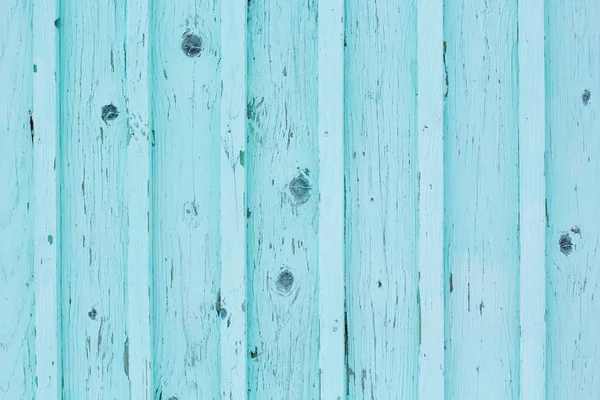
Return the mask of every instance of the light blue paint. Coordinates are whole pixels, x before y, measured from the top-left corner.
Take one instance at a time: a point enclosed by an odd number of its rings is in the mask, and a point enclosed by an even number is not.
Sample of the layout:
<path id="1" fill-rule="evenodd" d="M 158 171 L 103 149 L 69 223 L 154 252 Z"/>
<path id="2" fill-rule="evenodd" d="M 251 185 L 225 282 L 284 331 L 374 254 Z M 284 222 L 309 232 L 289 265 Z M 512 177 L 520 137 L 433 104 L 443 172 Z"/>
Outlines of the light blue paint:
<path id="1" fill-rule="evenodd" d="M 417 228 L 418 220 L 418 177 L 417 80 L 417 24 L 416 1 L 368 3 L 360 0 L 347 0 L 346 5 L 345 93 L 346 167 L 345 183 L 346 195 L 346 301 L 348 321 L 348 387 L 350 399 L 390 399 L 400 395 L 406 398 L 416 398 L 418 391 L 419 331 Z"/>
<path id="2" fill-rule="evenodd" d="M 600 39 L 600 27 L 597 23 L 600 13 L 600 5 L 596 2 L 573 3 L 548 0 L 546 4 L 546 125 L 546 195 L 547 203 L 546 260 L 547 288 L 546 292 L 547 324 L 547 394 L 549 399 L 582 398 L 598 397 L 600 390 L 600 380 L 593 365 L 597 363 L 600 352 L 598 337 L 598 321 L 595 317 L 600 311 L 598 302 L 599 256 L 597 250 L 600 234 L 598 222 L 600 215 L 599 167 L 600 145 L 597 110 L 600 91 L 600 49 L 596 44 Z"/>
<path id="3" fill-rule="evenodd" d="M 592 1 L 401 1 L 314 0 L 299 3 L 281 0 L 221 1 L 114 0 L 109 2 L 39 0 L 20 2 L 10 0 L 0 6 L 0 141 L 4 150 L 0 163 L 0 399 L 10 399 L 344 399 L 535 399 L 596 398 L 600 393 L 594 367 L 598 360 L 596 266 L 599 140 L 596 111 L 600 57 L 599 5 Z"/>
<path id="4" fill-rule="evenodd" d="M 247 97 L 248 101 L 247 203 L 248 251 L 247 269 L 248 335 L 248 399 L 319 398 L 319 369 L 318 354 L 319 334 L 318 305 L 318 201 L 319 171 L 317 145 L 318 113 L 318 94 L 317 1 L 293 2 L 285 0 L 252 0 L 248 9 Z"/>
<path id="5" fill-rule="evenodd" d="M 446 398 L 451 399 L 515 399 L 519 394 L 519 166 L 518 141 L 519 137 L 518 90 L 517 1 L 486 3 L 479 1 L 465 0 L 446 4 L 444 17 L 445 63 L 448 85 L 445 107 L 445 224 L 446 279 L 453 281 L 446 286 L 445 342 Z"/>

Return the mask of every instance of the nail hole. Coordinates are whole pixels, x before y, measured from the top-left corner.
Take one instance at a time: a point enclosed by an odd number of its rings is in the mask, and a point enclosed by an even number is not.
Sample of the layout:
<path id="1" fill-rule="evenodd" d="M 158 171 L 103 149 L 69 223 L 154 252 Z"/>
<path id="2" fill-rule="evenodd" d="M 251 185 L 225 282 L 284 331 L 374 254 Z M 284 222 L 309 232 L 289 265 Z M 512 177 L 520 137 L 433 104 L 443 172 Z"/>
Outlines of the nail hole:
<path id="1" fill-rule="evenodd" d="M 251 350 L 250 353 L 251 358 L 256 359 L 258 355 L 258 350 L 256 346 L 255 347 L 254 351 Z"/>
<path id="2" fill-rule="evenodd" d="M 184 34 L 181 46 L 182 51 L 189 57 L 193 58 L 199 56 L 202 50 L 203 45 L 201 37 L 195 34 L 191 34 L 187 33 L 189 34 Z"/>
<path id="3" fill-rule="evenodd" d="M 90 319 L 95 320 L 97 316 L 97 310 L 96 312 L 95 308 L 92 308 L 90 312 L 88 312 L 88 315 Z"/>
<path id="4" fill-rule="evenodd" d="M 184 203 L 183 208 L 184 211 L 183 218 L 187 226 L 194 228 L 198 227 L 200 223 L 199 208 L 195 201 L 188 201 Z"/>

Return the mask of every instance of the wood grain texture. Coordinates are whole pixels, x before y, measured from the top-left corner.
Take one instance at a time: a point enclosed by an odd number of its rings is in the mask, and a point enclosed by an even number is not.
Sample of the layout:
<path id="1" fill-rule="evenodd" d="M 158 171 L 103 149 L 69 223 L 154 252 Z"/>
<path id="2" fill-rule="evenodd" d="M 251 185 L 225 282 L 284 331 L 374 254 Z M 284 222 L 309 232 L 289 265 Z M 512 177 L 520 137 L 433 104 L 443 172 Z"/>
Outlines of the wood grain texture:
<path id="1" fill-rule="evenodd" d="M 126 290 L 127 230 L 121 228 L 126 225 L 127 210 L 124 195 L 124 182 L 128 137 L 123 78 L 124 69 L 125 1 L 101 3 L 65 0 L 61 2 L 59 25 L 60 33 L 61 106 L 60 165 L 61 180 L 60 205 L 60 242 L 63 381 L 63 396 L 67 399 L 98 398 L 129 398 L 129 385 L 124 357 L 127 345 L 127 305 Z"/>
<path id="2" fill-rule="evenodd" d="M 390 2 L 385 1 L 369 2 L 346 0 L 345 106 L 346 140 L 346 270 L 348 342 L 348 375 L 349 397 L 353 399 L 381 399 L 416 398 L 418 393 L 419 333 L 417 227 L 418 222 L 417 125 L 417 16 L 416 1 Z"/>
<path id="3" fill-rule="evenodd" d="M 179 1 L 157 0 L 152 2 L 150 31 L 153 42 L 151 54 L 151 75 L 153 135 L 151 216 L 153 280 L 153 360 L 155 397 L 187 399 L 194 398 L 213 399 L 220 396 L 220 370 L 219 341 L 221 317 L 218 313 L 220 278 L 220 175 L 221 78 L 220 74 L 221 22 L 220 1 Z"/>
<path id="4" fill-rule="evenodd" d="M 0 3 L 0 286 L 0 399 L 65 399 L 174 400 L 193 399 L 460 399 L 596 399 L 600 394 L 596 365 L 600 357 L 597 335 L 598 256 L 600 205 L 600 137 L 596 112 L 600 81 L 600 6 L 596 1 L 378 0 L 238 0 L 108 0 L 6 0 Z"/>
<path id="5" fill-rule="evenodd" d="M 61 174 L 60 212 L 62 311 L 63 397 L 70 399 L 105 397 L 129 398 L 129 388 L 124 359 L 127 343 L 126 320 L 126 254 L 127 231 L 122 229 L 126 220 L 123 179 L 128 138 L 123 85 L 125 10 L 125 2 L 96 4 L 92 2 L 63 1 L 59 22 L 61 57 L 60 61 L 61 75 L 60 97 L 61 101 L 60 169 Z"/>
<path id="6" fill-rule="evenodd" d="M 33 88 L 32 35 L 31 28 L 32 10 L 30 2 L 10 0 L 0 3 L 0 133 L 0 144 L 3 154 L 0 160 L 0 398 L 15 399 L 35 399 L 35 378 L 36 372 L 34 299 L 36 286 L 34 280 L 34 239 L 35 228 L 33 195 L 35 191 L 30 178 L 33 171 L 34 140 L 31 125 L 32 98 Z"/>
<path id="7" fill-rule="evenodd" d="M 318 93 L 317 70 L 317 1 L 293 2 L 285 0 L 251 0 L 248 11 L 248 167 L 248 205 L 247 209 L 248 229 L 248 399 L 315 399 L 319 397 L 318 376 L 318 306 L 315 300 L 318 293 L 318 202 L 317 103 Z"/>
<path id="8" fill-rule="evenodd" d="M 520 1 L 518 5 L 519 87 L 519 140 L 520 258 L 520 400 L 546 399 L 546 316 L 545 209 L 545 136 L 546 132 L 545 115 L 545 102 L 539 100 L 545 98 L 544 17 L 544 0 L 526 2 Z"/>
<path id="9" fill-rule="evenodd" d="M 495 2 L 465 0 L 445 4 L 445 51 L 444 58 L 448 84 L 445 115 L 445 172 L 446 330 L 446 399 L 516 399 L 519 393 L 519 213 L 517 39 L 517 2 L 513 0 Z"/>
<path id="10" fill-rule="evenodd" d="M 150 162 L 149 69 L 149 20 L 148 0 L 127 0 L 126 7 L 125 49 L 127 56 L 125 60 L 125 103 L 127 114 L 127 136 L 126 161 L 124 191 L 127 213 L 127 247 L 126 272 L 128 327 L 123 356 L 125 372 L 129 380 L 131 399 L 148 400 L 152 398 L 151 320 L 152 316 L 151 309 L 150 289 L 152 283 L 150 274 L 149 185 Z"/>
<path id="11" fill-rule="evenodd" d="M 444 399 L 444 191 L 444 97 L 445 87 L 443 57 L 443 1 L 420 0 L 417 4 L 418 16 L 418 102 L 417 106 L 418 130 L 418 200 L 419 218 L 418 245 L 419 289 L 418 293 L 419 309 L 419 399 Z"/>
<path id="12" fill-rule="evenodd" d="M 344 212 L 344 78 L 344 0 L 321 0 L 318 4 L 318 111 L 319 185 L 318 259 L 319 271 L 319 291 L 318 295 L 319 311 L 319 377 L 320 399 L 345 399 L 346 386 L 344 340 L 345 271 Z"/>
<path id="13" fill-rule="evenodd" d="M 59 296 L 59 275 L 57 259 L 60 239 L 57 235 L 57 189 L 58 177 L 56 168 L 58 144 L 58 64 L 58 30 L 54 23 L 59 14 L 58 4 L 56 0 L 36 0 L 32 3 L 33 53 L 33 65 L 32 69 L 33 93 L 32 121 L 33 125 L 33 210 L 35 217 L 33 260 L 35 283 L 35 330 L 36 346 L 35 351 L 36 361 L 37 399 L 58 400 L 61 375 L 60 377 Z"/>
<path id="14" fill-rule="evenodd" d="M 227 7 L 222 8 L 221 80 L 222 84 L 221 137 L 221 166 L 220 170 L 221 210 L 220 218 L 221 234 L 221 293 L 219 311 L 221 322 L 221 399 L 239 400 L 247 398 L 247 352 L 245 303 L 246 299 L 246 185 L 246 68 L 247 22 L 247 1 L 229 2 Z"/>
<path id="15" fill-rule="evenodd" d="M 600 27 L 597 22 L 600 17 L 600 5 L 595 1 L 564 2 L 548 0 L 546 4 L 546 76 L 547 134 L 546 138 L 547 216 L 546 254 L 547 276 L 547 391 L 549 399 L 594 398 L 600 394 L 600 377 L 597 372 L 600 343 L 598 339 L 599 288 L 600 278 L 598 245 L 600 241 L 600 229 L 598 222 L 600 215 L 600 193 L 598 189 L 600 182 L 600 131 L 598 127 L 598 107 L 600 103 L 596 97 L 600 91 L 600 47 Z"/>

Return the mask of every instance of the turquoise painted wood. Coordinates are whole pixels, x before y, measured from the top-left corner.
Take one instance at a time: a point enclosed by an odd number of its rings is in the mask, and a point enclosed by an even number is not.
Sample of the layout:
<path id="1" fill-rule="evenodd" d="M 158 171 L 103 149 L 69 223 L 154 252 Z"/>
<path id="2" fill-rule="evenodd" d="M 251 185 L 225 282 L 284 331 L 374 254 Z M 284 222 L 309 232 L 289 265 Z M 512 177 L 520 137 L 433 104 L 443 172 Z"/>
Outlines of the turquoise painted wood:
<path id="1" fill-rule="evenodd" d="M 109 0 L 6 0 L 0 3 L 0 250 L 0 399 L 141 399 L 164 400 L 203 399 L 592 399 L 600 397 L 598 330 L 598 221 L 600 217 L 598 101 L 600 90 L 600 5 L 597 1 L 373 0 L 226 0 Z"/>

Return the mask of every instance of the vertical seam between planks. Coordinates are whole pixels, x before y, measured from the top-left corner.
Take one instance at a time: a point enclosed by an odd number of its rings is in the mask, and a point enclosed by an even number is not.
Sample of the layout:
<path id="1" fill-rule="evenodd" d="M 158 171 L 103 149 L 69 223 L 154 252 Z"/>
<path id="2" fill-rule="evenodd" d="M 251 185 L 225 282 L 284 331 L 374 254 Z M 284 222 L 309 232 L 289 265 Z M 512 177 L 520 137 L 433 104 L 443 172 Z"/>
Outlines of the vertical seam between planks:
<path id="1" fill-rule="evenodd" d="M 433 1 L 417 0 L 417 81 L 418 89 L 417 104 L 418 200 L 417 208 L 418 220 L 417 248 L 418 252 L 418 343 L 420 348 L 418 369 L 419 399 L 443 399 L 445 395 L 444 381 L 445 377 L 444 343 L 446 326 L 445 313 L 445 259 L 444 173 L 445 98 L 444 93 L 444 47 L 443 0 Z"/>
<path id="2" fill-rule="evenodd" d="M 532 2 L 518 1 L 518 56 L 519 172 L 520 224 L 519 230 L 520 240 L 520 348 L 520 398 L 524 400 L 545 399 L 547 379 L 545 368 L 546 346 L 546 327 L 545 318 L 546 296 L 545 253 L 545 196 L 546 188 L 545 165 L 546 132 L 545 83 L 545 0 L 536 0 Z M 540 98 L 544 99 L 542 105 L 536 100 Z"/>
<path id="3" fill-rule="evenodd" d="M 150 141 L 150 98 L 148 37 L 149 29 L 148 10 L 149 2 L 145 0 L 127 0 L 125 4 L 125 22 L 124 53 L 125 99 L 127 111 L 127 169 L 126 173 L 128 238 L 126 278 L 127 292 L 127 333 L 123 347 L 124 372 L 127 376 L 129 382 L 130 398 L 135 399 L 149 399 L 152 394 L 153 377 L 152 372 L 151 294 L 149 289 L 152 281 L 150 244 L 152 239 L 148 224 L 150 208 L 150 194 L 148 190 L 151 170 Z"/>
<path id="4" fill-rule="evenodd" d="M 319 325 L 319 398 L 333 400 L 345 398 L 346 379 L 345 374 L 346 359 L 345 352 L 346 339 L 345 318 L 345 233 L 345 199 L 344 177 L 345 173 L 344 122 L 344 0 L 328 0 L 318 2 L 318 141 L 319 163 L 318 283 Z"/>
<path id="5" fill-rule="evenodd" d="M 59 379 L 61 370 L 60 339 L 60 323 L 59 302 L 60 294 L 59 251 L 60 241 L 58 213 L 58 201 L 56 161 L 58 154 L 58 88 L 57 84 L 58 38 L 54 24 L 59 8 L 59 0 L 35 0 L 30 7 L 31 17 L 33 71 L 31 76 L 33 80 L 33 100 L 31 122 L 33 145 L 34 232 L 33 269 L 35 289 L 36 371 L 36 397 L 50 400 L 59 398 Z M 39 130 L 35 132 L 33 124 L 35 120 Z"/>
<path id="6" fill-rule="evenodd" d="M 246 217 L 244 212 L 246 204 L 248 157 L 246 153 L 247 56 L 247 1 L 241 0 L 227 5 L 223 4 L 221 10 L 221 79 L 222 87 L 220 139 L 221 146 L 220 159 L 220 240 L 221 244 L 220 255 L 221 260 L 219 309 L 220 319 L 220 365 L 221 377 L 220 390 L 222 399 L 239 400 L 247 398 L 247 340 L 246 336 L 247 318 L 246 308 L 247 246 Z"/>

